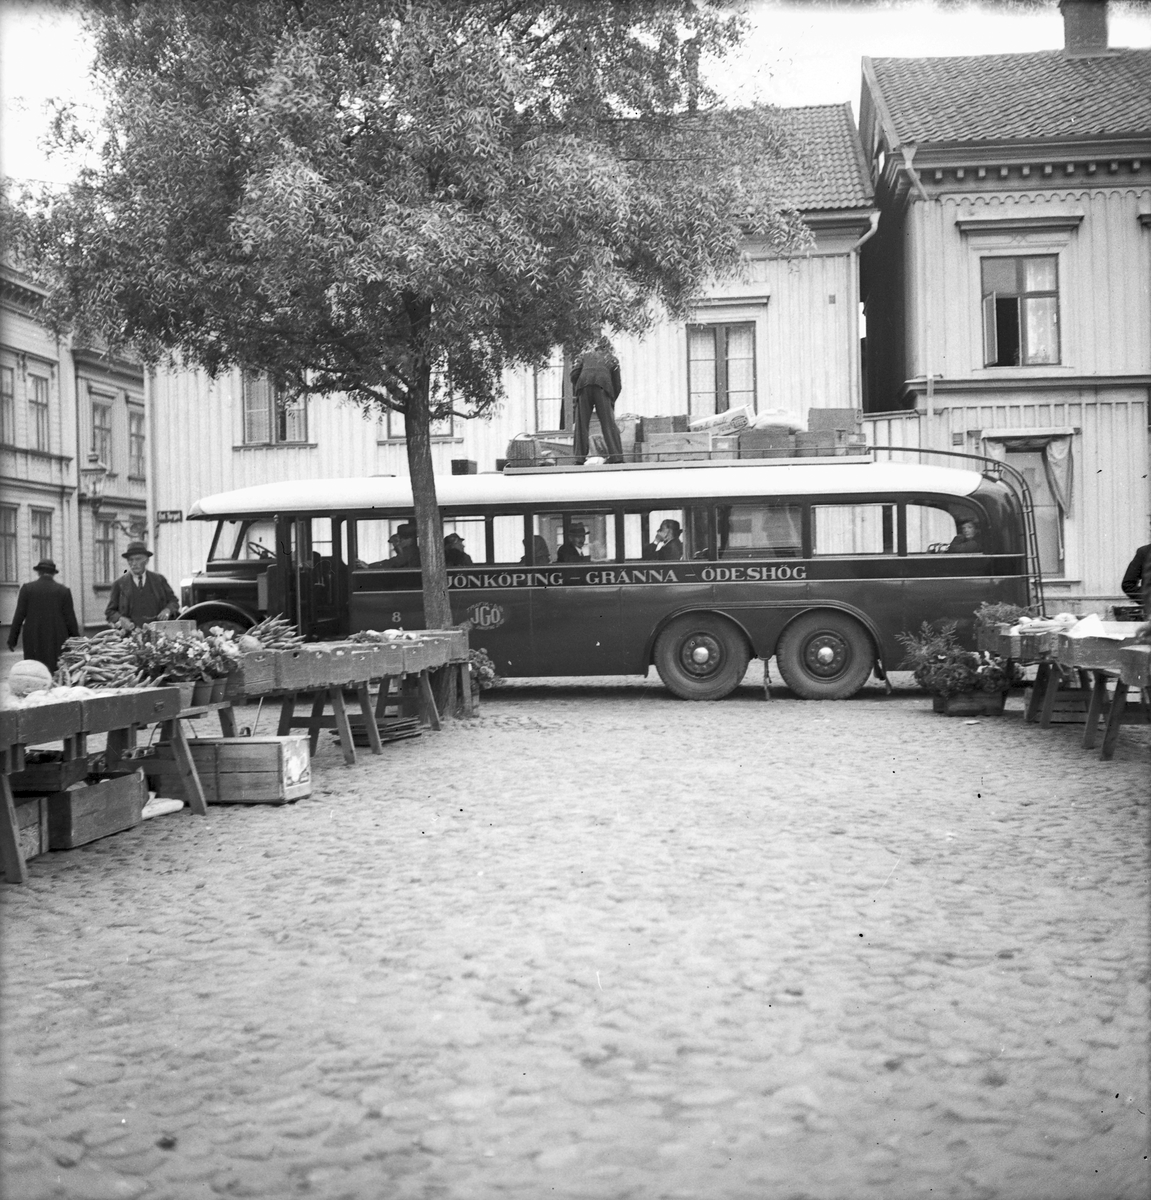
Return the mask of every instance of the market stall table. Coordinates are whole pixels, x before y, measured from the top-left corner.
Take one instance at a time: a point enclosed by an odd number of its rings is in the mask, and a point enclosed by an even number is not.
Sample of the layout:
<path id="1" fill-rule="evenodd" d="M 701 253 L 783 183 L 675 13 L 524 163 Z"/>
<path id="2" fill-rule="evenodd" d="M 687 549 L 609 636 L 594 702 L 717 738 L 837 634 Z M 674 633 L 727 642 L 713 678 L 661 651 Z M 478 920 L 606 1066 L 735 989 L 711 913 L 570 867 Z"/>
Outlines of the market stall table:
<path id="1" fill-rule="evenodd" d="M 0 777 L 2 808 L 0 815 L 0 856 L 6 881 L 20 883 L 26 880 L 26 868 L 20 846 L 12 777 L 25 769 L 27 747 L 58 743 L 63 745 L 61 765 L 87 760 L 89 735 L 103 733 L 116 735 L 148 725 L 172 724 L 180 708 L 180 694 L 176 688 L 164 687 L 111 692 L 107 695 L 0 711 L 0 747 L 3 751 L 3 773 Z M 177 752 L 185 763 L 194 770 L 186 743 L 180 732 Z M 205 806 L 194 811 L 207 812 Z"/>
<path id="2" fill-rule="evenodd" d="M 1134 639 L 1140 627 L 1139 622 L 1101 622 L 1099 636 L 1074 637 L 1067 634 L 1060 634 L 1057 655 L 1059 663 L 1064 667 L 1088 673 L 1092 681 L 1090 702 L 1087 710 L 1083 740 L 1083 747 L 1090 750 L 1095 746 L 1100 719 L 1106 711 L 1100 758 L 1105 761 L 1111 759 L 1122 723 L 1140 723 L 1146 719 L 1143 714 L 1126 714 L 1126 695 L 1130 684 L 1123 679 L 1124 650 L 1138 647 Z M 1110 699 L 1108 695 L 1109 682 L 1113 685 Z"/>

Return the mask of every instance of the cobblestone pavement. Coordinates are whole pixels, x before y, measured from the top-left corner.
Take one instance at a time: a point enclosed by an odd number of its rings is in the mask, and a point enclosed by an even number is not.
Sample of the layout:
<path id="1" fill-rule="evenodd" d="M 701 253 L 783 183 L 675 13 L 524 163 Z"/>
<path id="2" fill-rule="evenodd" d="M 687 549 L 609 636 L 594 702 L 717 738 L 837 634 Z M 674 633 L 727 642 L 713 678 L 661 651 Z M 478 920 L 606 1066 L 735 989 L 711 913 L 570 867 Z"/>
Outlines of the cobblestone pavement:
<path id="1" fill-rule="evenodd" d="M 482 714 L 345 768 L 330 741 L 320 752 L 315 796 L 287 807 L 213 808 L 207 818 L 169 815 L 81 850 L 32 861 L 28 886 L 4 888 L 3 1169 L 10 1200 L 245 1196 L 436 1200 L 583 1198 L 590 1200 L 896 1200 L 901 1197 L 1074 1200 L 1148 1195 L 1149 731 L 1126 729 L 1112 763 L 1080 749 L 1078 729 L 1025 727 L 1017 697 L 1005 717 L 973 723 L 934 715 L 922 694 L 871 687 L 849 703 L 806 703 L 745 687 L 721 704 L 686 704 L 639 682 L 511 687 L 484 698 Z"/>

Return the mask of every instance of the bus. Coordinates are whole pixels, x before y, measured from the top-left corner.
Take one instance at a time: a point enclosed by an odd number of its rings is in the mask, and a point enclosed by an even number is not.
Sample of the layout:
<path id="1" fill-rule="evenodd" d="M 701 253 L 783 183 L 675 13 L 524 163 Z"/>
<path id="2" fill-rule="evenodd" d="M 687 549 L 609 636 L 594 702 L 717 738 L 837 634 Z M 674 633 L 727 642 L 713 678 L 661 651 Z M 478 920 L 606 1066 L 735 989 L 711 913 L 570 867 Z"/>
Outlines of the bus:
<path id="1" fill-rule="evenodd" d="M 931 621 L 954 620 L 970 645 L 974 611 L 982 601 L 1027 605 L 1032 585 L 1024 502 L 1002 477 L 973 470 L 857 457 L 829 459 L 784 459 L 532 468 L 442 478 L 437 487 L 445 534 L 458 534 L 464 551 L 447 570 L 453 620 L 471 628 L 471 646 L 484 649 L 504 678 L 647 674 L 651 664 L 674 695 L 691 700 L 719 700 L 740 685 L 752 658 L 775 658 L 784 682 L 800 698 L 842 699 L 855 694 L 873 673 L 882 680 L 904 657 L 897 635 Z M 268 483 L 203 498 L 192 507 L 188 518 L 217 522 L 207 564 L 184 588 L 185 618 L 242 629 L 272 613 L 286 614 L 309 639 L 333 639 L 366 629 L 422 627 L 421 570 L 388 552 L 392 538 L 414 515 L 409 481 L 401 476 Z"/>

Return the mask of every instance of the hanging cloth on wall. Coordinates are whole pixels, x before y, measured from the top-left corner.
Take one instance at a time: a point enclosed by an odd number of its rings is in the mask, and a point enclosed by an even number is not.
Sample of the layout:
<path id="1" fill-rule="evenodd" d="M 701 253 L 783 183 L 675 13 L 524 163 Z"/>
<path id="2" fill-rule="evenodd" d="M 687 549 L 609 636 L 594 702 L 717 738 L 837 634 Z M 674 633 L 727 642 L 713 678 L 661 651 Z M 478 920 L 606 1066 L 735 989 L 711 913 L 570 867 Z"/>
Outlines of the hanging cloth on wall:
<path id="1" fill-rule="evenodd" d="M 1031 434 L 1022 431 L 1004 432 L 984 430 L 982 437 L 987 455 L 999 461 L 1005 461 L 1009 451 L 1022 452 L 1041 452 L 1045 476 L 1054 498 L 1065 516 L 1071 514 L 1073 468 L 1071 432 Z"/>

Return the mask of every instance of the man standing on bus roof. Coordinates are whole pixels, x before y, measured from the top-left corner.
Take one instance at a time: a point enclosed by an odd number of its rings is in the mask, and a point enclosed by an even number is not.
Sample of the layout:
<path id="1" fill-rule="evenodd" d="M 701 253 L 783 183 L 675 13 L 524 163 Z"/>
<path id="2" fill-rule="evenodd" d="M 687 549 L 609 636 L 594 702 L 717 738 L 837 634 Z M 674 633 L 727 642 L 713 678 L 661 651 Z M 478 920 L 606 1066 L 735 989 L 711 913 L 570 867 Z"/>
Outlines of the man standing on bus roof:
<path id="1" fill-rule="evenodd" d="M 576 421 L 574 439 L 574 456 L 577 464 L 584 464 L 589 448 L 589 427 L 593 408 L 599 416 L 603 437 L 608 449 L 606 463 L 623 463 L 623 455 L 621 438 L 614 416 L 614 404 L 621 391 L 621 380 L 619 364 L 610 341 L 602 335 L 596 342 L 577 357 L 570 376 L 576 400 Z"/>
<path id="2" fill-rule="evenodd" d="M 647 558 L 664 561 L 676 561 L 683 559 L 683 546 L 681 538 L 682 528 L 678 521 L 671 519 L 665 519 L 660 525 L 654 541 L 648 547 Z"/>
<path id="3" fill-rule="evenodd" d="M 420 554 L 418 549 L 416 527 L 410 523 L 404 523 L 398 527 L 394 536 L 397 541 L 398 547 L 395 554 L 382 563 L 381 567 L 385 569 L 396 569 L 417 568 L 421 566 Z"/>
<path id="4" fill-rule="evenodd" d="M 179 610 L 179 602 L 165 577 L 146 568 L 152 553 L 142 541 L 130 542 L 122 557 L 127 561 L 128 569 L 113 585 L 105 615 L 108 623 L 126 633 L 147 622 L 172 618 Z"/>
<path id="5" fill-rule="evenodd" d="M 569 563 L 586 561 L 583 549 L 586 539 L 587 530 L 583 523 L 572 523 L 568 528 L 567 537 L 557 550 L 556 563 Z"/>

